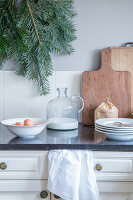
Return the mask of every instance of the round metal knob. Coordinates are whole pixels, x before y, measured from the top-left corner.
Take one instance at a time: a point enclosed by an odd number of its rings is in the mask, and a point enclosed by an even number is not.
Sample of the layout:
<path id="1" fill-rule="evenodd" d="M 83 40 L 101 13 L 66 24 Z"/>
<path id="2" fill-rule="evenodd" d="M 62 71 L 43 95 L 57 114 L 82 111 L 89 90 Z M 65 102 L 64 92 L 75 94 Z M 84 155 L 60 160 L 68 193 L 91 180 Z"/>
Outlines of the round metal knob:
<path id="1" fill-rule="evenodd" d="M 43 191 L 40 193 L 40 197 L 45 199 L 46 198 L 48 197 L 48 192 L 47 191 Z"/>
<path id="2" fill-rule="evenodd" d="M 55 199 L 60 199 L 60 197 L 54 194 Z"/>
<path id="3" fill-rule="evenodd" d="M 0 168 L 1 170 L 5 170 L 7 168 L 7 164 L 5 162 L 1 162 L 3 163 L 0 163 Z"/>
<path id="4" fill-rule="evenodd" d="M 102 166 L 99 162 L 97 165 L 96 163 L 96 169 L 97 171 L 101 171 L 102 170 Z"/>

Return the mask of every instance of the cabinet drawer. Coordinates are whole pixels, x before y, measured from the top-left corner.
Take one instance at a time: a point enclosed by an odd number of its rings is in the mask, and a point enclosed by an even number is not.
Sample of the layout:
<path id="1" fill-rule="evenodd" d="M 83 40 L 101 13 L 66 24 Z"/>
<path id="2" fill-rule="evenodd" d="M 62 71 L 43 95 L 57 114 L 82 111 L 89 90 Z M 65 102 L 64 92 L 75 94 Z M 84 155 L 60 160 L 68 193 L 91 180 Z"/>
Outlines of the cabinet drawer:
<path id="1" fill-rule="evenodd" d="M 130 173 L 132 172 L 132 160 L 130 159 L 125 159 L 127 160 L 121 159 L 117 159 L 111 158 L 113 159 L 95 159 L 94 163 L 95 169 L 95 171 L 101 170 L 98 172 L 105 173 L 127 173 L 125 172 Z"/>
<path id="2" fill-rule="evenodd" d="M 100 200 L 130 200 L 128 199 L 132 200 L 133 198 L 133 183 L 131 182 L 98 182 L 97 185 L 98 185 L 98 189 L 100 194 Z"/>
<path id="3" fill-rule="evenodd" d="M 93 153 L 94 159 L 94 167 L 96 174 L 97 181 L 98 180 L 118 180 L 125 181 L 133 181 L 133 153 L 131 152 L 95 152 Z"/>
<path id="4" fill-rule="evenodd" d="M 42 190 L 44 192 L 46 196 L 45 200 L 50 200 L 50 194 L 47 190 L 47 181 L 31 180 L 23 181 L 25 180 L 1 180 L 0 183 L 0 199 L 3 200 L 40 200 L 45 198 L 41 198 L 41 194 Z"/>
<path id="5" fill-rule="evenodd" d="M 0 166 L 1 168 L 1 163 L 4 163 L 6 167 L 6 169 L 0 169 L 0 179 L 47 179 L 48 171 L 48 167 L 47 156 L 48 152 L 46 151 L 39 152 L 29 151 L 24 151 L 26 152 L 20 151 L 16 151 L 18 152 L 12 151 L 0 152 Z"/>
<path id="6" fill-rule="evenodd" d="M 98 181 L 97 183 L 99 192 L 102 193 L 123 193 L 121 194 L 127 193 L 131 193 L 132 195 L 133 191 L 133 182 L 112 182 L 102 181 Z"/>

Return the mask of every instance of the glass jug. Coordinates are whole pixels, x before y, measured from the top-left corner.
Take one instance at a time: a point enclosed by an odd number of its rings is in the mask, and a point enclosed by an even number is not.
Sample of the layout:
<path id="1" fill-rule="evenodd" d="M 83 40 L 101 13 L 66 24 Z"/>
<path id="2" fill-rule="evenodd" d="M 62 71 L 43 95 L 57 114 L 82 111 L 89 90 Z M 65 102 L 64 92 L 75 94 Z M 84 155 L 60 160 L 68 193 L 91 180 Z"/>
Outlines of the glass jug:
<path id="1" fill-rule="evenodd" d="M 58 93 L 58 97 L 53 99 L 54 100 L 49 101 L 46 111 L 47 115 L 47 119 L 49 120 L 49 124 L 47 126 L 48 128 L 58 130 L 68 130 L 77 129 L 78 127 L 78 114 L 82 111 L 84 106 L 84 102 L 82 98 L 79 96 L 73 96 L 72 98 L 68 98 L 67 95 L 67 88 L 57 88 Z M 80 109 L 79 108 L 78 104 L 79 100 L 81 104 L 82 105 Z M 78 99 L 78 103 L 77 101 Z"/>

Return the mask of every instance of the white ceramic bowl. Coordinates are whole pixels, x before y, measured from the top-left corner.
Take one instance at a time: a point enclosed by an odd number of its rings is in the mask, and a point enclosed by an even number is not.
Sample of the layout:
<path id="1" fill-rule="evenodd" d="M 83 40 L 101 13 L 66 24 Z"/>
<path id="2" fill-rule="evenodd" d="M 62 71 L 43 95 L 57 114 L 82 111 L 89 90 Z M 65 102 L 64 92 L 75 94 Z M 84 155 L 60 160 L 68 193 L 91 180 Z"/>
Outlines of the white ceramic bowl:
<path id="1" fill-rule="evenodd" d="M 26 118 L 16 118 L 14 119 L 9 119 L 1 121 L 1 125 L 2 124 L 13 134 L 19 137 L 26 138 L 33 138 L 40 133 L 41 133 L 48 123 L 49 122 L 42 119 L 38 118 L 29 118 L 34 122 L 32 123 L 38 124 L 40 125 L 28 126 L 16 126 L 12 125 L 15 124 L 17 122 L 21 122 L 23 123 Z"/>

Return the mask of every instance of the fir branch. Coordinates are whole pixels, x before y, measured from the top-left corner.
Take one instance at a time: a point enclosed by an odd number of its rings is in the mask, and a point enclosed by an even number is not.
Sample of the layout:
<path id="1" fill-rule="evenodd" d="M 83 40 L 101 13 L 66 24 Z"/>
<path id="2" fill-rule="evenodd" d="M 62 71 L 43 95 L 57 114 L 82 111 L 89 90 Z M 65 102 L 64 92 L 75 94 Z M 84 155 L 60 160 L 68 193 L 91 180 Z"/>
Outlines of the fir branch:
<path id="1" fill-rule="evenodd" d="M 49 42 L 46 42 L 47 44 L 51 46 L 56 50 L 58 51 L 56 52 L 61 52 L 61 50 L 54 45 Z"/>
<path id="2" fill-rule="evenodd" d="M 25 76 L 26 74 L 26 64 L 21 64 L 21 66 L 16 69 L 15 72 L 17 75 L 21 76 Z"/>
<path id="3" fill-rule="evenodd" d="M 76 31 L 74 29 L 69 27 L 60 21 L 56 19 L 52 19 L 59 24 L 63 27 L 64 27 L 70 31 L 72 32 Z"/>
<path id="4" fill-rule="evenodd" d="M 44 65 L 46 70 L 46 76 L 48 76 L 47 67 L 46 68 L 46 63 L 44 61 Z"/>
<path id="5" fill-rule="evenodd" d="M 15 43 L 11 51 L 11 54 L 10 56 L 12 59 L 14 51 L 16 47 L 16 43 Z"/>
<path id="6" fill-rule="evenodd" d="M 41 42 L 39 36 L 36 25 L 34 19 L 31 8 L 29 3 L 27 3 L 28 8 L 30 13 L 33 24 L 35 29 L 36 35 L 38 39 L 39 43 L 42 49 L 42 47 Z"/>
<path id="7" fill-rule="evenodd" d="M 27 3 L 27 4 L 30 14 L 33 24 L 35 31 L 36 35 L 38 39 L 39 44 L 42 50 L 42 48 L 41 39 L 40 39 L 38 31 L 36 25 L 32 12 L 31 8 L 29 3 Z M 48 75 L 47 70 L 47 66 L 45 62 L 46 74 L 47 77 Z M 45 91 L 44 93 L 46 93 Z M 40 73 L 39 72 L 39 74 L 40 74 Z M 43 88 L 44 90 L 44 87 Z"/>
<path id="8" fill-rule="evenodd" d="M 65 6 L 58 1 L 54 2 L 62 7 L 73 17 L 75 16 L 75 13 L 73 13 Z"/>
<path id="9" fill-rule="evenodd" d="M 12 0 L 12 6 L 14 6 L 15 2 L 15 0 Z"/>
<path id="10" fill-rule="evenodd" d="M 21 0 L 19 6 L 17 6 L 17 0 L 0 0 L 0 67 L 3 67 L 2 63 L 7 58 L 15 59 L 18 64 L 15 73 L 21 76 L 27 76 L 28 78 L 33 80 L 37 83 L 39 92 L 44 95 L 48 94 L 49 90 L 49 84 L 48 77 L 52 75 L 53 68 L 52 67 L 51 57 L 51 53 L 57 53 L 55 54 L 64 53 L 64 55 L 71 54 L 73 50 L 71 44 L 72 41 L 76 39 L 74 25 L 72 20 L 76 13 L 73 10 L 73 0 Z"/>
<path id="11" fill-rule="evenodd" d="M 64 43 L 58 38 L 58 39 L 63 46 L 66 51 L 67 51 L 69 55 L 71 54 Z"/>
<path id="12" fill-rule="evenodd" d="M 28 60 L 30 55 L 31 55 L 32 52 L 34 52 L 34 49 L 37 48 L 38 44 L 38 40 L 32 47 L 29 51 L 25 59 L 27 61 Z M 31 39 L 30 40 L 31 42 Z"/>
<path id="13" fill-rule="evenodd" d="M 34 60 L 32 63 L 32 80 L 35 78 L 34 73 Z"/>
<path id="14" fill-rule="evenodd" d="M 70 4 L 74 3 L 73 2 L 72 0 L 57 0 L 57 2 L 65 3 Z"/>
<path id="15" fill-rule="evenodd" d="M 54 30 L 50 21 L 50 26 L 53 32 L 53 36 L 54 34 Z"/>
<path id="16" fill-rule="evenodd" d="M 3 52 L 0 58 L 0 69 L 4 68 L 3 67 L 2 63 L 4 59 L 5 55 Z"/>
<path id="17" fill-rule="evenodd" d="M 43 89 L 44 93 L 45 96 L 46 94 L 45 87 L 44 83 L 43 78 L 40 72 L 40 69 L 38 67 L 38 71 L 41 81 L 41 85 Z"/>
<path id="18" fill-rule="evenodd" d="M 29 15 L 29 13 L 28 13 L 25 18 L 22 25 L 21 30 L 21 32 L 26 22 Z"/>

